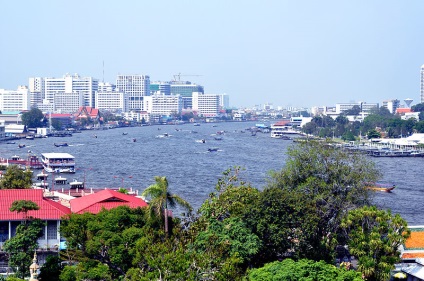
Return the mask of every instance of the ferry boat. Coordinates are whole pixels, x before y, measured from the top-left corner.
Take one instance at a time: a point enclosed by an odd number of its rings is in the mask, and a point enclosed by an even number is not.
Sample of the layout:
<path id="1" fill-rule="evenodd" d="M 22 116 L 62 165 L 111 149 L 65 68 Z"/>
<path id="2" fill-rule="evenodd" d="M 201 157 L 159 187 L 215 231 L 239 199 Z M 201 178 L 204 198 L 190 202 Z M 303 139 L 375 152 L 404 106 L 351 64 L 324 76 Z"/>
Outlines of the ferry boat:
<path id="1" fill-rule="evenodd" d="M 76 180 L 72 181 L 74 182 L 70 182 L 70 189 L 84 189 L 84 183 Z"/>
<path id="2" fill-rule="evenodd" d="M 291 125 L 289 120 L 283 120 L 271 125 L 271 137 L 274 138 L 283 138 L 283 136 L 288 134 L 291 135 L 297 134 L 301 134 L 302 133 L 298 131 L 293 129 Z"/>
<path id="3" fill-rule="evenodd" d="M 30 155 L 27 159 L 23 159 L 19 157 L 21 156 L 15 155 L 8 159 L 4 158 L 0 158 L 0 165 L 6 166 L 13 165 L 17 165 L 21 167 L 28 167 L 31 169 L 40 169 L 44 168 L 42 163 L 38 158 L 38 157 L 34 155 Z"/>
<path id="4" fill-rule="evenodd" d="M 55 172 L 62 173 L 75 173 L 75 157 L 68 153 L 42 153 L 41 155 L 41 159 L 45 171 L 51 173 Z"/>

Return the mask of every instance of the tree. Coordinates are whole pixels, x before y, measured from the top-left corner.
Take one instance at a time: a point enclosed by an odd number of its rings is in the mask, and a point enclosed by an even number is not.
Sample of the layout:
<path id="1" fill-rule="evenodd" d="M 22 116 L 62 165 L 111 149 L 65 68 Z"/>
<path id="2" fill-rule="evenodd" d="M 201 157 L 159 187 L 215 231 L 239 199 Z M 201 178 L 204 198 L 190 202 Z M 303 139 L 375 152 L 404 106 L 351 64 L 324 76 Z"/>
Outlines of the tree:
<path id="1" fill-rule="evenodd" d="M 412 111 L 415 112 L 424 112 L 424 103 L 418 103 L 420 104 L 413 105 L 411 108 Z"/>
<path id="2" fill-rule="evenodd" d="M 305 200 L 310 200 L 315 204 L 317 215 L 321 221 L 315 229 L 316 236 L 325 250 L 321 249 L 317 254 L 332 254 L 336 242 L 336 237 L 340 230 L 340 222 L 349 209 L 370 204 L 371 192 L 364 187 L 366 182 L 375 182 L 381 174 L 375 167 L 375 163 L 358 154 L 352 154 L 343 150 L 328 146 L 324 143 L 309 141 L 301 143 L 296 147 L 288 148 L 286 165 L 281 171 L 272 173 L 269 186 L 302 193 Z M 329 260 L 331 256 L 326 256 L 321 258 Z"/>
<path id="3" fill-rule="evenodd" d="M 29 128 L 33 128 L 42 127 L 44 122 L 44 115 L 41 110 L 35 107 L 32 107 L 28 112 L 24 112 L 21 117 L 22 123 Z"/>
<path id="4" fill-rule="evenodd" d="M 355 271 L 348 271 L 342 268 L 337 268 L 334 266 L 321 261 L 315 262 L 311 260 L 303 259 L 296 262 L 291 259 L 286 259 L 281 262 L 278 261 L 266 264 L 265 267 L 249 270 L 247 281 L 264 281 L 268 280 L 279 281 L 290 281 L 294 280 L 305 281 L 331 281 L 335 280 L 340 281 L 359 281 L 363 280 L 360 273 Z"/>
<path id="5" fill-rule="evenodd" d="M 175 207 L 177 204 L 189 211 L 193 210 L 190 204 L 177 195 L 171 194 L 168 190 L 168 182 L 166 177 L 155 176 L 155 184 L 151 185 L 143 191 L 142 196 L 145 196 L 151 198 L 149 205 L 149 209 L 153 212 L 159 217 L 164 218 L 164 222 L 165 232 L 168 233 L 168 205 L 171 207 Z"/>
<path id="6" fill-rule="evenodd" d="M 15 236 L 6 241 L 3 248 L 9 257 L 9 266 L 17 269 L 16 274 L 18 277 L 23 278 L 28 274 L 28 269 L 32 262 L 33 254 L 38 246 L 37 239 L 40 238 L 43 232 L 43 222 L 38 219 L 33 219 L 27 216 L 27 212 L 31 210 L 38 210 L 39 208 L 37 204 L 31 201 L 20 200 L 13 202 L 10 208 L 11 211 L 24 212 L 25 221 L 17 226 Z"/>
<path id="7" fill-rule="evenodd" d="M 343 112 L 344 115 L 352 115 L 356 116 L 360 114 L 361 110 L 360 106 L 358 105 L 354 105 L 352 108 Z"/>
<path id="8" fill-rule="evenodd" d="M 346 233 L 350 253 L 359 258 L 358 270 L 364 275 L 367 280 L 372 280 L 383 281 L 389 279 L 391 270 L 394 269 L 394 264 L 400 261 L 399 247 L 403 244 L 410 235 L 410 231 L 407 227 L 407 222 L 397 214 L 392 216 L 391 211 L 379 210 L 374 206 L 364 206 L 364 207 L 350 211 L 341 223 Z"/>
<path id="9" fill-rule="evenodd" d="M 52 119 L 52 124 L 51 124 L 54 129 L 58 131 L 62 130 L 63 128 L 62 129 L 62 124 L 60 120 L 56 119 Z"/>
<path id="10" fill-rule="evenodd" d="M 372 129 L 368 131 L 367 136 L 368 139 L 379 138 L 381 137 L 381 133 L 374 129 Z"/>
<path id="11" fill-rule="evenodd" d="M 47 256 L 46 261 L 40 269 L 40 273 L 38 277 L 40 280 L 47 281 L 60 281 L 59 277 L 63 269 L 63 267 L 61 263 L 61 259 L 56 255 L 51 255 Z"/>
<path id="12" fill-rule="evenodd" d="M 16 165 L 12 165 L 7 168 L 5 173 L 0 181 L 0 189 L 26 189 L 31 187 L 32 183 L 32 172 L 29 170 L 25 170 L 25 171 L 21 169 Z"/>

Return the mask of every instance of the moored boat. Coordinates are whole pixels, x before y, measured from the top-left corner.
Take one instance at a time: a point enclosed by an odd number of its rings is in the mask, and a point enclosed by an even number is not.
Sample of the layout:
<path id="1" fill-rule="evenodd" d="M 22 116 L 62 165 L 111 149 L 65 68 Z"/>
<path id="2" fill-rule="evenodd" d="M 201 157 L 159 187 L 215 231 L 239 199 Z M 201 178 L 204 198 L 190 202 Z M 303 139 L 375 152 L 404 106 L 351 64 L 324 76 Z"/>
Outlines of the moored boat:
<path id="1" fill-rule="evenodd" d="M 75 171 L 75 157 L 68 153 L 44 153 L 42 154 L 41 155 L 42 161 L 44 168 L 45 171 L 51 173 L 55 172 L 64 173 L 74 173 Z"/>
<path id="2" fill-rule="evenodd" d="M 368 183 L 367 185 L 366 183 L 366 188 L 372 190 L 377 191 L 388 192 L 392 192 L 396 187 L 396 185 L 395 184 L 391 184 L 375 183 Z"/>
<path id="3" fill-rule="evenodd" d="M 84 183 L 76 180 L 72 181 L 74 182 L 70 182 L 70 189 L 84 189 Z"/>
<path id="4" fill-rule="evenodd" d="M 66 184 L 67 182 L 67 178 L 65 178 L 60 176 L 54 179 L 56 184 Z"/>
<path id="5" fill-rule="evenodd" d="M 68 146 L 68 143 L 64 142 L 60 142 L 62 143 L 54 143 L 54 146 L 59 147 L 64 147 Z"/>
<path id="6" fill-rule="evenodd" d="M 218 148 L 214 147 L 215 148 L 208 148 L 208 152 L 214 152 L 218 151 Z"/>

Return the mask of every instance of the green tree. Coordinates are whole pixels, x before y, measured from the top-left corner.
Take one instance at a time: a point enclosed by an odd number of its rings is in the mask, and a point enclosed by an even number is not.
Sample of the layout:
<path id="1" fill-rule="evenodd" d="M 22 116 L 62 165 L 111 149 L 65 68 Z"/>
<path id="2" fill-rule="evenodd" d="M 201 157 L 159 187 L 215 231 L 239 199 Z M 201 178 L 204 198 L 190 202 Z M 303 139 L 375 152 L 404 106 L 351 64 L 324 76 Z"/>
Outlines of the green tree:
<path id="1" fill-rule="evenodd" d="M 61 259 L 56 255 L 51 255 L 47 256 L 46 261 L 40 269 L 40 273 L 38 276 L 39 279 L 45 281 L 60 281 L 59 277 L 63 269 L 63 267 L 61 263 Z"/>
<path id="2" fill-rule="evenodd" d="M 348 215 L 343 219 L 342 226 L 345 230 L 348 238 L 349 252 L 359 258 L 358 269 L 369 280 L 383 281 L 389 279 L 391 270 L 394 270 L 394 264 L 400 261 L 400 257 L 399 246 L 403 244 L 410 235 L 410 232 L 407 227 L 407 222 L 397 214 L 393 216 L 390 211 L 380 210 L 373 206 L 365 206 L 361 208 L 349 211 Z"/>
<path id="3" fill-rule="evenodd" d="M 12 165 L 8 167 L 7 167 L 6 171 L 0 181 L 0 189 L 26 189 L 31 188 L 32 182 L 32 172 L 29 170 L 24 170 L 20 169 L 17 165 Z"/>
<path id="4" fill-rule="evenodd" d="M 352 115 L 356 116 L 360 114 L 361 110 L 360 106 L 358 105 L 354 105 L 352 108 L 343 112 L 344 115 Z"/>
<path id="5" fill-rule="evenodd" d="M 189 211 L 193 210 L 189 203 L 177 195 L 170 193 L 168 189 L 168 182 L 166 177 L 155 176 L 155 184 L 149 186 L 143 191 L 142 196 L 150 198 L 149 205 L 149 209 L 153 212 L 158 216 L 164 219 L 164 227 L 166 234 L 168 231 L 168 206 L 175 207 L 177 204 Z"/>
<path id="6" fill-rule="evenodd" d="M 32 262 L 33 254 L 38 247 L 37 239 L 40 238 L 43 232 L 43 222 L 38 219 L 33 219 L 27 215 L 28 211 L 39 209 L 38 205 L 31 201 L 21 200 L 13 202 L 10 208 L 11 211 L 20 212 L 24 212 L 25 221 L 20 224 L 16 227 L 16 234 L 4 243 L 3 250 L 8 254 L 9 260 L 9 266 L 16 269 L 16 277 L 23 278 L 29 274 L 28 269 Z"/>
<path id="7" fill-rule="evenodd" d="M 420 121 L 415 124 L 414 129 L 419 133 L 424 133 L 424 120 L 422 121 Z"/>
<path id="8" fill-rule="evenodd" d="M 62 126 L 62 124 L 60 120 L 56 119 L 52 119 L 52 126 L 55 130 L 59 131 L 63 129 Z"/>
<path id="9" fill-rule="evenodd" d="M 304 259 L 297 261 L 297 262 L 291 259 L 286 259 L 281 262 L 278 261 L 266 264 L 265 267 L 249 270 L 247 280 L 252 281 L 266 281 L 270 280 L 277 281 L 331 281 L 335 280 L 340 281 L 359 281 L 363 280 L 360 273 L 355 271 L 348 271 L 345 269 L 336 267 L 323 261 L 315 262 L 311 260 Z"/>
<path id="10" fill-rule="evenodd" d="M 412 111 L 415 112 L 424 112 L 424 103 L 418 103 L 420 104 L 413 105 L 411 108 Z"/>
<path id="11" fill-rule="evenodd" d="M 44 115 L 41 110 L 35 107 L 32 107 L 28 112 L 24 112 L 21 117 L 22 122 L 25 126 L 29 128 L 33 128 L 42 127 L 44 124 Z"/>
<path id="12" fill-rule="evenodd" d="M 371 192 L 365 188 L 364 183 L 376 181 L 380 175 L 373 162 L 359 154 L 353 154 L 343 150 L 332 147 L 320 142 L 308 141 L 288 149 L 288 158 L 282 171 L 271 173 L 270 187 L 277 187 L 289 191 L 295 191 L 304 194 L 305 201 L 310 200 L 315 204 L 317 215 L 321 221 L 315 229 L 316 237 L 324 249 L 315 250 L 317 257 L 321 254 L 332 254 L 340 228 L 341 219 L 349 209 L 370 204 Z M 331 256 L 320 257 L 329 260 Z"/>
<path id="13" fill-rule="evenodd" d="M 373 129 L 371 130 L 369 130 L 367 134 L 367 138 L 370 139 L 377 138 L 381 138 L 381 135 L 377 130 Z"/>

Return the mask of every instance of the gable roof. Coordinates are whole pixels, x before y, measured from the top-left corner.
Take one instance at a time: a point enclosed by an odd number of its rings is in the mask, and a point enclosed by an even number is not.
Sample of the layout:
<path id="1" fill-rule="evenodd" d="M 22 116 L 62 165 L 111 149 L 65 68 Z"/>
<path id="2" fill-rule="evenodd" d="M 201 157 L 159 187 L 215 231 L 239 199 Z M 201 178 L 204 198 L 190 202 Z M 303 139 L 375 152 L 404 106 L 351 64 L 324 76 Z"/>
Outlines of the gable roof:
<path id="1" fill-rule="evenodd" d="M 28 200 L 32 201 L 38 205 L 41 209 L 34 211 L 29 211 L 28 216 L 45 220 L 60 220 L 63 216 L 71 213 L 70 209 L 64 206 L 59 203 L 49 199 L 43 197 L 43 189 L 5 189 L 0 191 L 0 221 L 20 221 L 24 220 L 24 213 L 11 212 L 9 209 L 14 201 L 19 200 Z"/>
<path id="2" fill-rule="evenodd" d="M 107 189 L 88 195 L 73 199 L 70 201 L 71 211 L 74 213 L 82 213 L 89 212 L 95 214 L 99 213 L 103 209 L 101 208 L 110 209 L 115 208 L 121 206 L 128 206 L 131 208 L 144 207 L 148 206 L 146 202 L 140 198 L 113 190 Z"/>
<path id="3" fill-rule="evenodd" d="M 87 106 L 81 106 L 78 110 L 78 111 L 75 115 L 76 118 L 85 118 L 89 117 L 95 119 L 99 117 L 99 111 L 98 109 Z"/>

